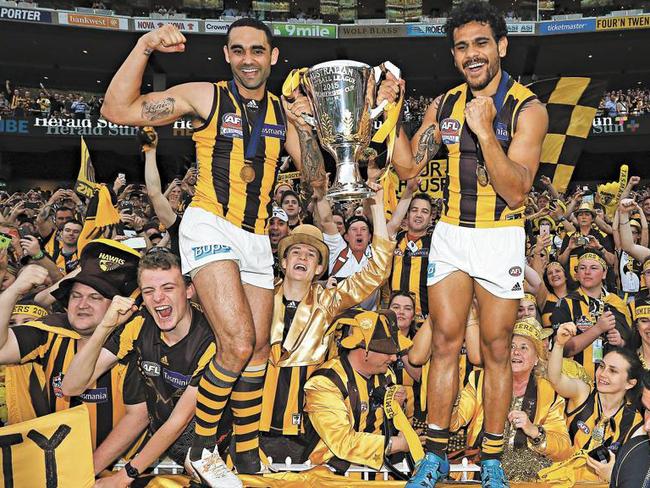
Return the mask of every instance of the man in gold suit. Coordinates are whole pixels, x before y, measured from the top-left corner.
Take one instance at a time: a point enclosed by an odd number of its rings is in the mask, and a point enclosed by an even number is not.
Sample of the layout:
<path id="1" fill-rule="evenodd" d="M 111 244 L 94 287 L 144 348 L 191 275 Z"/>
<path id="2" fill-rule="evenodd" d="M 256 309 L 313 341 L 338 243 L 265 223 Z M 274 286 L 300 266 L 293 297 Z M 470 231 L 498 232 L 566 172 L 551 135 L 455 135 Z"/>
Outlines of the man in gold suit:
<path id="1" fill-rule="evenodd" d="M 374 255 L 363 270 L 338 283 L 335 287 L 325 288 L 314 280 L 322 275 L 328 265 L 329 250 L 323 239 L 321 231 L 312 225 L 304 224 L 297 227 L 278 243 L 278 255 L 284 278 L 275 288 L 274 311 L 271 329 L 271 349 L 269 365 L 265 381 L 260 426 L 263 451 L 274 458 L 283 460 L 289 455 L 295 463 L 301 461 L 304 449 L 304 385 L 313 372 L 327 359 L 328 351 L 336 351 L 333 347 L 336 331 L 331 325 L 332 319 L 342 311 L 358 304 L 374 292 L 389 277 L 395 241 L 389 238 L 386 221 L 384 216 L 383 195 L 380 187 L 376 186 L 377 191 L 370 205 L 375 230 L 373 240 Z"/>

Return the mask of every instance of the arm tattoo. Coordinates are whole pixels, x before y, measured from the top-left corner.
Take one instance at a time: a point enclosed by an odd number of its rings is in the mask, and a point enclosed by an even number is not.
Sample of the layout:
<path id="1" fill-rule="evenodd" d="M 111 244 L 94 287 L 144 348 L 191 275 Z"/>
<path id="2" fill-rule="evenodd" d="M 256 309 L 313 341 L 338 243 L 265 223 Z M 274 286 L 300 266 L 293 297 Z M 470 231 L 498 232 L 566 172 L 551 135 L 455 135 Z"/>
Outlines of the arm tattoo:
<path id="1" fill-rule="evenodd" d="M 151 102 L 142 102 L 142 118 L 152 121 L 160 120 L 173 115 L 175 103 L 175 99 L 170 97 L 157 101 Z"/>
<path id="2" fill-rule="evenodd" d="M 436 127 L 434 123 L 423 132 L 418 143 L 418 147 L 416 155 L 415 154 L 416 163 L 419 164 L 424 161 L 428 162 L 432 160 L 440 147 L 440 144 L 435 142 L 434 132 L 435 132 Z"/>
<path id="3" fill-rule="evenodd" d="M 326 177 L 323 155 L 314 132 L 310 129 L 298 128 L 298 132 L 301 154 L 301 179 L 310 190 L 312 182 L 320 181 Z"/>

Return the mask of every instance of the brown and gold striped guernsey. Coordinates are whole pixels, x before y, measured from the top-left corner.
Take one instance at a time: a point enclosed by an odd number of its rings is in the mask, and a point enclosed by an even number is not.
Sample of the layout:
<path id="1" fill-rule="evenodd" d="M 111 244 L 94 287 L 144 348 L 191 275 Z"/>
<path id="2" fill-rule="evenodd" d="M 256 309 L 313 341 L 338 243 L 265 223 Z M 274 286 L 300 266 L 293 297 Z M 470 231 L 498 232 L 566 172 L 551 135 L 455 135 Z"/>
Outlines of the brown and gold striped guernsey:
<path id="1" fill-rule="evenodd" d="M 195 142 L 199 173 L 194 196 L 190 206 L 201 208 L 227 220 L 238 227 L 257 234 L 266 234 L 266 223 L 271 211 L 273 189 L 279 165 L 279 159 L 285 138 L 286 128 L 283 111 L 279 98 L 266 91 L 266 114 L 262 130 L 262 136 L 252 163 L 255 173 L 254 179 L 249 183 L 243 181 L 240 174 L 244 165 L 244 144 L 242 126 L 241 109 L 227 82 L 223 81 L 214 84 L 214 98 L 210 114 L 204 124 L 194 130 L 193 138 Z"/>
<path id="2" fill-rule="evenodd" d="M 393 265 L 389 282 L 392 291 L 407 291 L 414 294 L 416 311 L 420 316 L 428 315 L 427 276 L 428 260 L 432 234 L 429 232 L 414 241 L 409 240 L 408 231 L 402 231 L 397 234 L 397 244 L 393 254 Z"/>
<path id="3" fill-rule="evenodd" d="M 93 448 L 99 446 L 125 414 L 125 405 L 144 401 L 144 396 L 134 388 L 128 378 L 137 375 L 137 370 L 134 365 L 118 364 L 109 371 L 99 377 L 96 383 L 79 396 L 71 397 L 62 396 L 61 383 L 77 349 L 78 335 L 71 330 L 65 314 L 52 314 L 39 321 L 29 322 L 12 329 L 18 341 L 22 364 L 33 362 L 35 367 L 42 367 L 45 376 L 47 396 L 49 405 L 48 412 L 43 412 L 41 407 L 34 409 L 37 414 L 52 413 L 85 403 L 88 408 L 90 419 Z M 30 392 L 25 391 L 25 401 L 30 401 L 29 396 Z M 30 380 L 30 388 L 39 386 Z"/>
<path id="4" fill-rule="evenodd" d="M 441 221 L 454 225 L 473 228 L 487 228 L 524 225 L 524 208 L 510 209 L 504 200 L 497 194 L 489 182 L 485 187 L 479 184 L 476 176 L 478 145 L 465 122 L 464 111 L 467 103 L 474 97 L 466 84 L 462 84 L 448 91 L 444 96 L 438 110 L 437 118 L 440 128 L 442 139 L 448 150 L 448 170 L 443 192 L 444 207 Z M 508 82 L 504 102 L 495 122 L 496 134 L 504 152 L 508 151 L 521 109 L 527 103 L 537 97 L 532 92 L 522 85 L 510 78 Z"/>
<path id="5" fill-rule="evenodd" d="M 643 417 L 632 404 L 624 402 L 615 414 L 607 420 L 601 412 L 601 408 L 597 390 L 594 388 L 583 403 L 572 411 L 567 411 L 567 423 L 571 440 L 575 449 L 584 449 L 591 450 L 603 444 L 615 452 L 643 423 Z M 599 433 L 593 431 L 599 428 L 603 430 Z"/>

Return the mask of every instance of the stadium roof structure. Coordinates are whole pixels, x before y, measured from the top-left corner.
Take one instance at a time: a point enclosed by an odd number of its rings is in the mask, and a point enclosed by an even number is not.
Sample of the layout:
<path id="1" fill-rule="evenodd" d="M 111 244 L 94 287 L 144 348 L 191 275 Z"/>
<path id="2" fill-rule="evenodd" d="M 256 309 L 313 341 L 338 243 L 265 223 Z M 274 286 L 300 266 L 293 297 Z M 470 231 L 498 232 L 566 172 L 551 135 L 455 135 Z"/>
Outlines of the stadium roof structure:
<path id="1" fill-rule="evenodd" d="M 103 93 L 113 74 L 142 33 L 74 28 L 63 26 L 2 22 L 0 33 L 0 63 L 2 75 L 24 86 L 37 86 L 41 82 L 50 87 Z M 646 55 L 650 39 L 650 29 L 545 36 L 510 36 L 508 53 L 504 66 L 513 76 L 522 76 L 524 81 L 566 75 L 592 76 L 607 79 L 609 87 L 626 88 L 639 84 L 650 85 L 650 58 Z M 401 68 L 409 90 L 419 94 L 434 95 L 458 83 L 458 75 L 452 64 L 447 40 L 443 37 L 408 37 L 341 39 L 284 38 L 279 36 L 275 41 L 280 49 L 279 63 L 272 71 L 271 88 L 277 90 L 290 68 L 307 66 L 333 59 L 353 59 L 373 65 L 388 59 Z M 160 80 L 168 86 L 188 81 L 225 79 L 231 75 L 222 53 L 224 36 L 188 34 L 187 52 L 183 54 L 154 55 L 148 68 L 143 89 L 151 89 L 154 85 L 154 74 L 161 75 Z"/>

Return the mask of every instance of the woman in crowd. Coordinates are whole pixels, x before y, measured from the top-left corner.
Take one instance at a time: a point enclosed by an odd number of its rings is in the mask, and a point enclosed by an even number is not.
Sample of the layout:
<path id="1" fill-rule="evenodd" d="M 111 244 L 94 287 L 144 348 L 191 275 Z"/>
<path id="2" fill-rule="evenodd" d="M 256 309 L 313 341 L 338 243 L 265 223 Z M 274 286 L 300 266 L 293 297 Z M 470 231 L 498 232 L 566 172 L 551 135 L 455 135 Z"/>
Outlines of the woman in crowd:
<path id="1" fill-rule="evenodd" d="M 402 385 L 406 392 L 406 401 L 404 408 L 407 418 L 421 422 L 425 422 L 425 407 L 420 403 L 426 401 L 426 392 L 422 390 L 422 384 L 421 379 L 423 371 L 426 376 L 428 369 L 428 362 L 423 366 L 413 366 L 409 361 L 405 350 L 403 355 L 393 364 L 393 369 L 396 376 L 396 383 Z M 412 340 L 416 334 L 418 326 L 415 320 L 416 314 L 415 303 L 413 295 L 406 291 L 395 291 L 391 296 L 388 308 L 395 312 L 400 335 Z"/>
<path id="2" fill-rule="evenodd" d="M 564 345 L 578 332 L 574 323 L 562 323 L 558 329 L 548 367 L 549 378 L 557 393 L 567 399 L 567 420 L 574 453 L 570 459 L 562 463 L 557 463 L 540 473 L 541 480 L 550 482 L 563 480 L 568 483 L 578 480 L 587 481 L 598 481 L 598 477 L 589 466 L 588 453 L 598 448 L 604 448 L 615 453 L 622 444 L 643 424 L 643 418 L 637 408 L 637 386 L 641 376 L 642 368 L 638 357 L 627 349 L 615 346 L 604 356 L 595 373 L 595 388 L 579 379 L 569 377 L 561 372 Z"/>
<path id="3" fill-rule="evenodd" d="M 632 341 L 632 350 L 636 352 L 644 370 L 650 370 L 650 300 L 646 300 L 642 302 L 636 302 L 635 307 L 635 328 Z"/>
<path id="4" fill-rule="evenodd" d="M 567 296 L 567 294 L 575 288 L 575 284 L 562 264 L 557 261 L 552 261 L 547 264 L 544 270 L 543 277 L 544 286 L 541 287 L 541 292 L 538 294 L 537 301 L 541 311 L 541 322 L 543 327 L 551 327 L 550 317 L 553 311 L 561 299 Z"/>
<path id="5" fill-rule="evenodd" d="M 542 341 L 542 329 L 533 317 L 517 320 L 514 327 L 511 351 L 511 364 L 513 375 L 513 397 L 505 431 L 506 445 L 503 460 L 504 468 L 510 481 L 525 481 L 534 480 L 540 468 L 550 465 L 552 461 L 564 460 L 570 456 L 572 451 L 564 414 L 565 404 L 564 399 L 557 395 L 545 375 L 547 353 Z M 483 428 L 484 416 L 483 401 L 483 371 L 479 369 L 471 373 L 468 383 L 461 392 L 460 399 L 452 415 L 450 430 L 455 431 L 467 426 L 467 445 L 469 449 L 480 447 Z"/>

